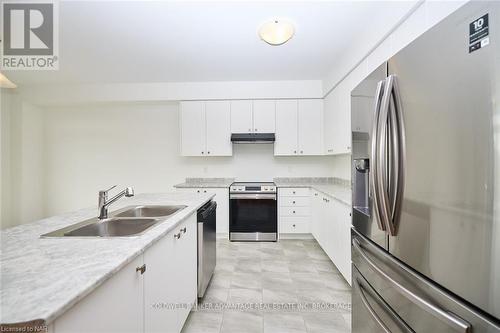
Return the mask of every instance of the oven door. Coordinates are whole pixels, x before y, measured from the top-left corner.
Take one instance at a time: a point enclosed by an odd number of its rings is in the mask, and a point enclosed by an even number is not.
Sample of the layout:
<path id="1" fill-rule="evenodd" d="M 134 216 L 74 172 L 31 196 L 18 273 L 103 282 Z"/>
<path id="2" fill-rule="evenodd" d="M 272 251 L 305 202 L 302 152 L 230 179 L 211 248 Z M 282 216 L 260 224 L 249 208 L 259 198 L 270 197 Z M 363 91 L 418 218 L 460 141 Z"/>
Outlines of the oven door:
<path id="1" fill-rule="evenodd" d="M 230 195 L 230 240 L 268 240 L 275 241 L 277 237 L 277 203 L 276 194 L 239 193 Z"/>

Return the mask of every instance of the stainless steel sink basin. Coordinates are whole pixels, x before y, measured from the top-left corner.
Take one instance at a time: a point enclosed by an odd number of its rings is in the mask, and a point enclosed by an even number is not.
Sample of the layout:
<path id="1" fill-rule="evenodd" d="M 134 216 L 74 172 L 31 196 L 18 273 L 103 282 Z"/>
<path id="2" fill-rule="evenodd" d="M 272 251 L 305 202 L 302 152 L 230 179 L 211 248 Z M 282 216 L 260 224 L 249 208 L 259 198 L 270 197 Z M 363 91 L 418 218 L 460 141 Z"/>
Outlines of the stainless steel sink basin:
<path id="1" fill-rule="evenodd" d="M 141 233 L 161 221 L 149 218 L 147 219 L 127 219 L 113 218 L 111 219 L 102 220 L 95 223 L 89 224 L 64 233 L 64 236 L 86 237 L 90 236 L 99 237 L 119 237 L 135 235 Z"/>
<path id="2" fill-rule="evenodd" d="M 138 206 L 127 209 L 113 216 L 120 217 L 135 217 L 140 218 L 147 217 L 156 218 L 169 216 L 186 207 L 185 205 L 168 206 L 152 205 L 145 206 Z"/>
<path id="3" fill-rule="evenodd" d="M 138 206 L 129 206 L 109 214 L 109 218 L 100 220 L 96 217 L 40 236 L 43 238 L 50 237 L 117 237 L 138 236 L 157 224 L 168 221 L 168 217 L 188 206 L 180 205 L 142 205 Z"/>

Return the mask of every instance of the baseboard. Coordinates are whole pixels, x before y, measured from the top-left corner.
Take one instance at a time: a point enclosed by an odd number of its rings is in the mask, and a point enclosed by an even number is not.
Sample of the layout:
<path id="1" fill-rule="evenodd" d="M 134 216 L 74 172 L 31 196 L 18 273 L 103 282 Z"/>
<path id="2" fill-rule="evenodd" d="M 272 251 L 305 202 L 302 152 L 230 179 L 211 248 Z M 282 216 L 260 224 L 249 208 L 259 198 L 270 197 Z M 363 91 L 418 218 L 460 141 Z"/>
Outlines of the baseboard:
<path id="1" fill-rule="evenodd" d="M 279 235 L 279 239 L 314 239 L 314 237 L 309 233 L 280 233 Z"/>
<path id="2" fill-rule="evenodd" d="M 229 239 L 229 233 L 217 233 L 216 235 L 216 239 Z"/>

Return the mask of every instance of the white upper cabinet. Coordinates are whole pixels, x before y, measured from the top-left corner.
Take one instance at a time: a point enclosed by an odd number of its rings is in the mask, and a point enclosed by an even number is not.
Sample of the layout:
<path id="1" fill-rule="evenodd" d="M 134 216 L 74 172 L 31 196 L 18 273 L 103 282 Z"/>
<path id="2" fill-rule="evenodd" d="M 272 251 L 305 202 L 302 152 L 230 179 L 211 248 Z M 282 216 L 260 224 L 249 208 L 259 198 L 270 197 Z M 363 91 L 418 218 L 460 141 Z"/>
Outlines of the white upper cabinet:
<path id="1" fill-rule="evenodd" d="M 197 101 L 191 101 L 187 102 L 181 102 L 180 107 L 181 137 L 181 152 L 182 156 L 204 156 L 206 148 L 206 132 L 205 109 L 205 102 Z"/>
<path id="2" fill-rule="evenodd" d="M 320 99 L 307 99 L 303 100 L 284 100 L 276 101 L 276 132 L 275 155 L 323 155 L 323 101 Z"/>
<path id="3" fill-rule="evenodd" d="M 323 155 L 323 134 L 322 136 L 323 128 L 323 99 L 312 99 L 308 100 L 298 100 L 298 154 L 303 155 Z"/>
<path id="4" fill-rule="evenodd" d="M 231 133 L 275 133 L 275 107 L 276 101 L 272 100 L 236 100 L 231 102 Z"/>
<path id="5" fill-rule="evenodd" d="M 351 99 L 351 107 L 352 119 L 351 117 L 352 125 L 352 130 L 356 132 L 371 133 L 372 116 L 374 109 L 374 97 L 366 96 L 353 96 Z"/>
<path id="6" fill-rule="evenodd" d="M 298 137 L 298 107 L 297 100 L 278 100 L 276 103 L 276 139 L 274 147 L 274 155 L 297 155 Z"/>
<path id="7" fill-rule="evenodd" d="M 326 154 L 347 154 L 351 153 L 351 99 L 350 92 L 345 85 L 340 85 L 330 93 L 325 99 L 325 109 L 324 116 L 325 120 L 324 125 L 324 131 L 325 135 L 324 148 Z"/>
<path id="8" fill-rule="evenodd" d="M 253 103 L 253 129 L 255 133 L 275 133 L 276 101 L 274 100 L 254 100 Z"/>
<path id="9" fill-rule="evenodd" d="M 181 156 L 232 156 L 232 145 L 230 140 L 231 134 L 231 122 L 230 103 L 227 101 L 187 101 L 181 103 L 181 113 L 180 117 L 181 127 Z"/>
<path id="10" fill-rule="evenodd" d="M 206 118 L 206 154 L 209 156 L 232 156 L 232 144 L 230 139 L 231 133 L 231 124 L 230 101 L 207 101 L 205 106 Z"/>
<path id="11" fill-rule="evenodd" d="M 253 133 L 253 105 L 251 100 L 234 100 L 230 102 L 231 122 L 231 133 Z"/>

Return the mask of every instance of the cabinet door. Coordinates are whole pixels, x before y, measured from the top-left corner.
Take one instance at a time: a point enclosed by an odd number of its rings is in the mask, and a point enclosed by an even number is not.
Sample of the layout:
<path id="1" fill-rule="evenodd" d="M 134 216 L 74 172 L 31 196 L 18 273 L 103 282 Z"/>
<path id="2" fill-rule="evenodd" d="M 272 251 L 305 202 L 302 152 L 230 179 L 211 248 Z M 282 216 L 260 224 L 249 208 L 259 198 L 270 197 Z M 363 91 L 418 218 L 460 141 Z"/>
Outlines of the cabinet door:
<path id="1" fill-rule="evenodd" d="M 230 101 L 207 101 L 205 106 L 206 128 L 206 156 L 232 156 L 231 130 L 231 120 Z"/>
<path id="2" fill-rule="evenodd" d="M 334 154 L 334 149 L 336 148 L 335 137 L 335 131 L 336 127 L 335 122 L 335 111 L 337 106 L 338 98 L 336 90 L 333 90 L 324 100 L 324 124 L 323 128 L 324 138 L 324 150 L 325 154 L 329 155 Z"/>
<path id="3" fill-rule="evenodd" d="M 231 133 L 249 133 L 253 132 L 253 123 L 252 104 L 252 100 L 235 100 L 230 102 L 231 112 Z"/>
<path id="4" fill-rule="evenodd" d="M 351 109 L 352 117 L 351 115 L 352 123 L 352 130 L 356 132 L 371 133 L 371 126 L 373 115 L 374 102 L 374 98 L 369 96 L 353 96 L 351 99 Z"/>
<path id="5" fill-rule="evenodd" d="M 253 103 L 253 126 L 254 132 L 259 133 L 275 133 L 275 114 L 276 100 L 254 100 Z"/>
<path id="6" fill-rule="evenodd" d="M 276 103 L 276 139 L 274 147 L 274 155 L 297 155 L 297 141 L 298 137 L 297 116 L 297 100 L 278 100 Z"/>
<path id="7" fill-rule="evenodd" d="M 323 99 L 312 99 L 308 100 L 298 100 L 298 151 L 300 155 L 323 155 Z"/>
<path id="8" fill-rule="evenodd" d="M 345 85 L 340 85 L 337 88 L 338 98 L 336 101 L 333 123 L 334 126 L 333 131 L 333 139 L 334 143 L 333 152 L 335 154 L 345 154 L 351 152 L 351 104 L 350 92 Z"/>
<path id="9" fill-rule="evenodd" d="M 206 150 L 206 132 L 205 109 L 205 102 L 199 101 L 180 102 L 181 142 L 181 156 L 205 156 Z"/>
<path id="10" fill-rule="evenodd" d="M 336 264 L 342 274 L 348 283 L 351 284 L 351 235 L 350 231 L 351 227 L 351 217 L 350 215 L 351 211 L 350 207 L 340 203 L 337 203 L 338 219 L 338 251 L 340 255 Z"/>
<path id="11" fill-rule="evenodd" d="M 129 333 L 143 332 L 143 311 L 144 307 L 143 298 L 143 282 L 144 276 L 140 272 L 136 272 L 136 268 L 143 264 L 143 256 L 141 255 L 128 264 L 107 281 L 90 294 L 84 298 L 55 321 L 54 326 L 54 333 L 74 333 L 79 332 L 112 333 L 131 332 Z"/>
<path id="12" fill-rule="evenodd" d="M 179 296 L 178 290 L 176 284 L 176 274 L 172 274 L 175 270 L 174 263 L 176 259 L 174 252 L 174 245 L 173 232 L 171 232 L 164 237 L 151 247 L 144 252 L 144 262 L 146 265 L 146 271 L 144 274 L 144 311 L 145 323 L 144 327 L 146 333 L 158 332 L 179 333 L 177 310 L 170 307 L 177 303 Z"/>
<path id="13" fill-rule="evenodd" d="M 317 191 L 311 190 L 311 231 L 313 236 L 317 239 L 320 237 L 320 229 L 319 229 L 321 218 L 321 202 L 320 195 Z"/>
<path id="14" fill-rule="evenodd" d="M 224 188 L 213 189 L 216 194 L 214 198 L 217 204 L 216 220 L 216 230 L 217 234 L 223 234 L 228 235 L 229 229 L 229 190 Z"/>
<path id="15" fill-rule="evenodd" d="M 177 303 L 180 305 L 177 318 L 178 326 L 178 332 L 180 332 L 189 314 L 193 305 L 197 299 L 197 226 L 196 213 L 194 213 L 181 225 L 174 229 L 174 233 L 179 235 L 180 237 L 174 239 L 174 252 L 175 257 L 173 261 L 174 265 L 169 267 L 170 273 L 175 279 L 174 287 L 176 288 L 178 295 Z"/>

